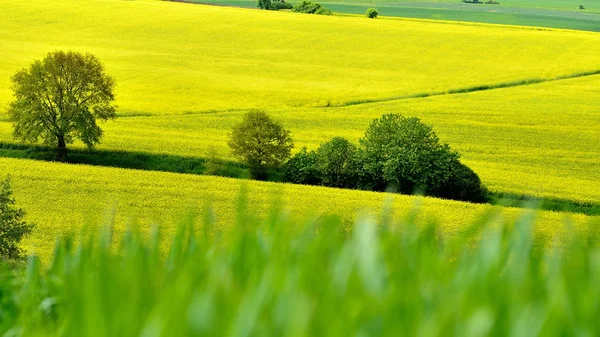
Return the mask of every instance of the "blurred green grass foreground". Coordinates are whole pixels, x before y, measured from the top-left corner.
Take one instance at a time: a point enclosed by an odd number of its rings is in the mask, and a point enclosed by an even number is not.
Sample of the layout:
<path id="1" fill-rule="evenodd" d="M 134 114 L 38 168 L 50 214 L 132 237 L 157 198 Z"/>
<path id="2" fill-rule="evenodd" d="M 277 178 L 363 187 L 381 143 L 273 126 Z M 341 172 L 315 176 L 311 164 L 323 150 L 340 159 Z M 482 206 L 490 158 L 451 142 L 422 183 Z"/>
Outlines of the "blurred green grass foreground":
<path id="1" fill-rule="evenodd" d="M 256 220 L 241 197 L 235 228 L 222 232 L 215 226 L 210 212 L 181 222 L 166 253 L 163 249 L 160 229 L 147 236 L 132 231 L 117 240 L 112 238 L 111 230 L 78 238 L 69 237 L 58 239 L 52 263 L 42 268 L 37 257 L 31 257 L 24 268 L 3 267 L 0 271 L 0 336 L 431 336 L 600 336 L 600 271 L 599 228 L 591 223 L 587 234 L 573 230 L 559 236 L 550 248 L 531 235 L 536 212 L 527 211 L 516 221 L 507 224 L 498 213 L 490 212 L 471 226 L 452 236 L 442 236 L 435 226 L 415 226 L 416 211 L 396 220 L 384 213 L 379 218 L 363 217 L 350 225 L 336 216 L 329 216 L 307 223 L 295 223 L 285 213 L 274 210 L 266 219 Z"/>

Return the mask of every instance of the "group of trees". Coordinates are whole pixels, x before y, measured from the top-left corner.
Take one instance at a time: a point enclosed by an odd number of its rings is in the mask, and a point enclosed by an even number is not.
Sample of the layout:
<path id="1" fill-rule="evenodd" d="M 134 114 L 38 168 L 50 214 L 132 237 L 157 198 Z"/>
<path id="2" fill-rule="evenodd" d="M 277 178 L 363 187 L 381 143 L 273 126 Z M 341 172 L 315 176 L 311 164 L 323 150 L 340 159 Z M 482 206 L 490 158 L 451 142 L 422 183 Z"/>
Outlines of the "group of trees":
<path id="1" fill-rule="evenodd" d="M 258 0 L 257 5 L 260 9 L 271 10 L 290 9 L 294 12 L 299 13 L 313 14 L 324 15 L 330 15 L 333 13 L 324 7 L 320 4 L 305 0 L 298 4 L 294 6 L 284 0 Z"/>
<path id="2" fill-rule="evenodd" d="M 357 146 L 344 138 L 336 137 L 313 151 L 303 149 L 290 159 L 294 144 L 289 131 L 262 111 L 251 111 L 245 115 L 242 122 L 232 130 L 229 145 L 232 152 L 247 164 L 255 179 L 266 179 L 270 169 L 283 169 L 285 180 L 295 183 L 380 191 L 392 190 L 407 194 L 417 192 L 440 197 L 478 202 L 485 201 L 485 191 L 477 175 L 470 169 L 459 161 L 459 154 L 440 142 L 430 126 L 425 125 L 417 118 L 390 114 L 374 120 Z M 21 70 L 11 78 L 15 99 L 9 106 L 10 119 L 14 124 L 14 137 L 22 140 L 56 145 L 58 162 L 67 159 L 67 145 L 78 139 L 91 148 L 101 140 L 102 132 L 96 121 L 115 118 L 114 80 L 105 73 L 102 63 L 94 55 L 59 51 L 48 54 L 42 61 L 35 61 L 29 68 Z M 14 201 L 8 180 L 0 188 L 0 252 L 0 256 L 14 258 L 22 255 L 16 244 L 33 227 L 23 221 L 24 211 L 11 208 Z M 325 9 L 303 0 L 298 10 L 316 13 Z M 276 3 L 284 4 L 284 0 L 261 0 L 267 10 Z"/>
<path id="3" fill-rule="evenodd" d="M 304 148 L 289 160 L 293 143 L 290 132 L 262 111 L 252 111 L 245 115 L 244 120 L 232 131 L 229 144 L 233 152 L 250 167 L 253 177 L 257 179 L 265 179 L 270 169 L 283 169 L 285 181 L 294 183 L 378 191 L 395 191 L 405 194 L 421 193 L 427 195 L 465 201 L 482 202 L 486 200 L 485 189 L 476 173 L 459 161 L 460 156 L 446 144 L 441 143 L 431 127 L 422 123 L 418 118 L 392 114 L 385 115 L 374 120 L 357 146 L 344 138 L 337 137 L 322 145 L 316 151 L 310 151 Z"/>
<path id="4" fill-rule="evenodd" d="M 315 2 L 304 0 L 300 3 L 294 6 L 284 0 L 257 0 L 257 5 L 260 9 L 271 10 L 290 9 L 294 12 L 301 13 L 323 15 L 332 15 L 331 11 L 320 4 Z M 365 13 L 365 16 L 369 18 L 376 18 L 380 14 L 376 8 L 368 8 Z"/>
<path id="5" fill-rule="evenodd" d="M 257 4 L 259 8 L 267 10 L 293 9 L 293 5 L 289 3 L 285 2 L 285 0 L 258 0 Z"/>
<path id="6" fill-rule="evenodd" d="M 243 121 L 232 132 L 229 145 L 233 153 L 247 163 L 253 178 L 266 180 L 270 170 L 283 168 L 285 181 L 296 183 L 380 191 L 393 190 L 408 194 L 416 192 L 453 199 L 476 201 L 483 201 L 485 197 L 479 179 L 475 173 L 459 161 L 459 155 L 445 144 L 441 144 L 431 127 L 423 124 L 419 119 L 390 114 L 374 120 L 357 146 L 342 138 L 335 138 L 315 151 L 302 150 L 289 160 L 293 144 L 290 132 L 262 111 L 251 111 L 245 115 Z M 58 161 L 65 161 L 67 157 L 66 145 L 78 139 L 91 148 L 101 140 L 102 132 L 96 121 L 115 118 L 114 93 L 114 80 L 106 74 L 100 61 L 94 55 L 60 51 L 48 54 L 42 61 L 35 61 L 29 68 L 19 71 L 12 79 L 15 99 L 9 106 L 10 119 L 14 122 L 14 136 L 22 140 L 35 142 L 41 140 L 48 144 L 56 144 Z"/>
<path id="7" fill-rule="evenodd" d="M 330 15 L 332 14 L 331 10 L 328 9 L 321 5 L 321 4 L 305 0 L 302 1 L 302 2 L 296 5 L 292 8 L 292 11 L 298 13 L 314 14 L 321 15 Z"/>

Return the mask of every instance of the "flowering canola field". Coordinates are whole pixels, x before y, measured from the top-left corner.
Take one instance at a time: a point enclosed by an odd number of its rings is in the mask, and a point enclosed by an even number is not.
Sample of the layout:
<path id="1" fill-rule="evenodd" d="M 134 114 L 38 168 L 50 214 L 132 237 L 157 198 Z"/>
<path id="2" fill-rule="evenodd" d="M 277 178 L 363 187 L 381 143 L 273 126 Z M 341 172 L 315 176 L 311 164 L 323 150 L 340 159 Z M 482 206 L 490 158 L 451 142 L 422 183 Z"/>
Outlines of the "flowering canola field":
<path id="1" fill-rule="evenodd" d="M 304 146 L 314 148 L 336 136 L 343 136 L 355 142 L 361 137 L 372 119 L 391 112 L 420 117 L 425 123 L 433 125 L 440 138 L 462 154 L 463 160 L 478 173 L 486 185 L 494 191 L 515 193 L 588 202 L 600 202 L 600 115 L 597 110 L 600 99 L 600 75 L 533 85 L 435 97 L 401 100 L 336 108 L 295 108 L 269 109 L 270 113 L 291 129 L 297 150 Z M 239 122 L 244 111 L 231 111 L 206 114 L 186 114 L 162 116 L 130 116 L 105 124 L 105 141 L 98 147 L 103 149 L 158 153 L 197 157 L 216 156 L 220 158 L 234 159 L 226 145 L 228 134 L 234 124 Z M 0 122 L 0 141 L 11 142 L 9 122 Z"/>
<path id="2" fill-rule="evenodd" d="M 28 210 L 28 219 L 38 225 L 32 237 L 26 240 L 25 244 L 30 252 L 37 252 L 45 262 L 49 261 L 55 238 L 66 233 L 82 234 L 82 224 L 88 224 L 87 231 L 97 230 L 96 225 L 105 223 L 114 216 L 116 221 L 116 232 L 119 236 L 128 226 L 136 225 L 142 233 L 147 233 L 156 225 L 161 226 L 162 232 L 168 236 L 174 232 L 176 224 L 191 212 L 202 213 L 208 204 L 212 208 L 218 229 L 225 230 L 235 221 L 236 205 L 241 190 L 247 190 L 248 206 L 252 213 L 266 217 L 270 210 L 280 204 L 300 221 L 328 214 L 343 214 L 349 225 L 361 213 L 381 214 L 386 205 L 391 206 L 394 215 L 401 216 L 419 207 L 419 224 L 436 220 L 447 235 L 452 235 L 490 211 L 497 210 L 499 219 L 513 219 L 524 210 L 428 198 L 420 198 L 391 194 L 286 184 L 281 184 L 215 177 L 143 171 L 41 162 L 30 160 L 0 158 L 0 174 L 11 173 L 16 197 L 20 206 Z M 593 225 L 600 219 L 581 215 L 550 212 L 539 212 L 536 233 L 550 244 L 556 233 L 564 229 L 564 221 L 568 219 L 584 232 L 587 225 Z"/>
<path id="3" fill-rule="evenodd" d="M 291 129 L 297 150 L 304 146 L 314 148 L 333 137 L 342 136 L 357 142 L 372 119 L 391 112 L 420 117 L 425 123 L 433 125 L 440 138 L 462 154 L 464 162 L 474 169 L 491 190 L 596 203 L 600 201 L 600 75 L 558 80 L 531 85 L 449 95 L 451 90 L 573 75 L 600 70 L 600 33 L 442 22 L 333 16 L 326 17 L 155 1 L 77 0 L 16 1 L 0 3 L 0 141 L 11 142 L 11 127 L 4 110 L 11 98 L 9 76 L 52 50 L 65 49 L 95 53 L 105 64 L 108 73 L 115 76 L 119 119 L 103 125 L 106 132 L 100 148 L 198 157 L 213 156 L 231 159 L 226 143 L 229 130 L 250 108 L 263 108 Z M 248 185 L 251 206 L 264 215 L 276 194 L 298 214 L 338 213 L 352 216 L 362 209 L 379 210 L 390 195 L 385 194 L 163 173 L 45 163 L 25 160 L 0 159 L 0 175 L 13 174 L 17 200 L 39 227 L 26 244 L 47 257 L 55 238 L 70 227 L 77 232 L 83 223 L 96 224 L 115 206 L 119 231 L 129 224 L 148 226 L 155 220 L 168 227 L 190 208 L 211 201 L 223 229 L 233 220 L 235 200 L 242 185 Z M 423 218 L 436 218 L 450 234 L 493 207 L 488 205 L 476 205 L 434 199 L 394 196 L 397 211 L 406 212 L 419 200 L 423 205 Z M 564 214 L 541 212 L 539 233 L 549 237 L 562 226 Z M 572 214 L 575 223 L 585 224 L 590 218 Z M 520 210 L 504 209 L 505 216 L 515 216 Z M 425 94 L 437 94 L 426 98 L 405 98 Z"/>
<path id="4" fill-rule="evenodd" d="M 33 1 L 2 1 L 0 28 L 0 108 L 10 100 L 9 76 L 56 48 L 95 53 L 106 65 L 107 71 L 116 78 L 120 114 L 164 114 L 260 107 L 326 106 L 367 99 L 379 99 L 539 78 L 549 78 L 600 69 L 600 35 L 593 33 L 409 20 L 369 20 L 365 18 L 312 16 L 290 13 L 204 6 L 161 1 L 71 0 L 47 0 Z"/>

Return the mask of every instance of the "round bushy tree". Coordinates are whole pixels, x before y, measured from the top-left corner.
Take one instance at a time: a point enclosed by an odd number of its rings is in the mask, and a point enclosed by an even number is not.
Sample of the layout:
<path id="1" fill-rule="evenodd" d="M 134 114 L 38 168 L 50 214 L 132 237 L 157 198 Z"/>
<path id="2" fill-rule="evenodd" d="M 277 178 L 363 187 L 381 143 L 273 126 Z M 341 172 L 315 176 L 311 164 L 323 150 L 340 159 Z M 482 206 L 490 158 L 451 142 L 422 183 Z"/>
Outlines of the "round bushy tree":
<path id="1" fill-rule="evenodd" d="M 377 9 L 373 8 L 368 8 L 365 13 L 366 17 L 371 18 L 377 18 L 378 14 L 379 14 Z"/>
<path id="2" fill-rule="evenodd" d="M 113 95 L 114 80 L 106 74 L 102 63 L 92 54 L 59 51 L 48 54 L 42 61 L 36 61 L 27 69 L 21 70 L 12 77 L 12 81 L 15 99 L 10 105 L 8 111 L 11 120 L 14 124 L 14 137 L 26 141 L 37 142 L 40 138 L 47 144 L 55 144 L 57 148 L 57 160 L 66 162 L 68 144 L 78 139 L 91 148 L 100 141 L 103 133 L 96 120 L 106 120 L 115 118 L 114 93 Z"/>
<path id="3" fill-rule="evenodd" d="M 379 190 L 392 189 L 405 194 L 419 193 L 444 197 L 467 194 L 461 191 L 466 188 L 460 183 L 468 180 L 476 186 L 469 186 L 468 189 L 481 189 L 481 185 L 476 183 L 478 179 L 474 179 L 465 172 L 459 161 L 459 154 L 451 150 L 449 146 L 441 143 L 431 127 L 422 123 L 419 118 L 413 117 L 408 118 L 397 114 L 389 114 L 374 120 L 360 141 L 361 148 L 357 157 L 360 164 L 359 170 L 361 186 L 368 189 Z"/>
<path id="4" fill-rule="evenodd" d="M 249 167 L 254 178 L 259 179 L 265 179 L 268 169 L 279 167 L 290 157 L 293 146 L 293 142 L 290 135 L 290 131 L 285 129 L 281 124 L 275 121 L 263 111 L 255 110 L 245 114 L 241 123 L 234 128 L 230 136 L 229 145 L 232 150 L 233 154 L 243 160 Z"/>
<path id="5" fill-rule="evenodd" d="M 323 185 L 333 187 L 350 188 L 356 186 L 355 171 L 355 162 L 356 146 L 344 138 L 340 137 L 335 137 L 330 141 L 321 145 L 316 152 L 318 161 L 317 167 L 321 177 Z"/>

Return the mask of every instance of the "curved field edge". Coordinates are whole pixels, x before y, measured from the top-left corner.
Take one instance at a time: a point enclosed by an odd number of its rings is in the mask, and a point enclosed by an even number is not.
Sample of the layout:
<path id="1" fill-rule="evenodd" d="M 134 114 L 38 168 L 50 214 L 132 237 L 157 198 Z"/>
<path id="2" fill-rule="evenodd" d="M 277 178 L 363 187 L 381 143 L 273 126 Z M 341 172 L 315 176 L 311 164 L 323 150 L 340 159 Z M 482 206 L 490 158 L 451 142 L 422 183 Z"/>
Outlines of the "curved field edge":
<path id="1" fill-rule="evenodd" d="M 329 214 L 336 214 L 343 217 L 346 222 L 351 223 L 356 215 L 363 213 L 378 214 L 388 205 L 391 209 L 392 216 L 400 216 L 416 208 L 420 210 L 417 222 L 423 224 L 435 220 L 446 235 L 456 233 L 486 212 L 501 209 L 500 216 L 512 220 L 523 210 L 428 198 L 296 185 L 260 182 L 214 177 L 52 163 L 15 159 L 0 159 L 0 175 L 11 175 L 18 205 L 28 212 L 28 220 L 38 224 L 34 234 L 23 243 L 30 253 L 37 253 L 45 263 L 49 261 L 55 237 L 71 233 L 80 233 L 86 228 L 92 231 L 93 225 L 105 222 L 107 217 L 114 218 L 116 235 L 121 235 L 127 227 L 134 227 L 145 234 L 158 224 L 167 236 L 175 232 L 174 224 L 191 212 L 200 212 L 207 207 L 212 208 L 217 228 L 227 230 L 235 219 L 236 205 L 241 190 L 247 190 L 248 207 L 255 215 L 266 216 L 273 205 L 283 205 L 292 217 L 304 220 Z M 544 211 L 537 214 L 536 235 L 549 244 L 557 233 L 563 230 L 566 219 L 583 231 L 598 217 Z"/>
<path id="2" fill-rule="evenodd" d="M 13 1 L 0 5 L 4 18 L 0 24 L 0 51 L 4 57 L 0 64 L 0 105 L 5 106 L 10 99 L 9 77 L 22 67 L 58 48 L 92 52 L 106 63 L 107 71 L 115 76 L 117 83 L 117 98 L 121 113 L 139 113 L 164 114 L 241 108 L 339 105 L 349 101 L 369 100 L 438 92 L 531 79 L 546 79 L 599 69 L 600 35 L 572 31 L 524 29 L 520 27 L 475 26 L 445 22 L 410 20 L 372 20 L 354 17 L 327 17 L 161 2 L 96 0 L 84 2 L 42 0 L 37 2 Z"/>

